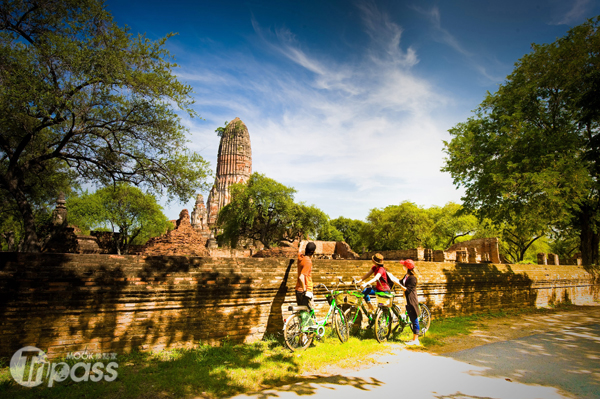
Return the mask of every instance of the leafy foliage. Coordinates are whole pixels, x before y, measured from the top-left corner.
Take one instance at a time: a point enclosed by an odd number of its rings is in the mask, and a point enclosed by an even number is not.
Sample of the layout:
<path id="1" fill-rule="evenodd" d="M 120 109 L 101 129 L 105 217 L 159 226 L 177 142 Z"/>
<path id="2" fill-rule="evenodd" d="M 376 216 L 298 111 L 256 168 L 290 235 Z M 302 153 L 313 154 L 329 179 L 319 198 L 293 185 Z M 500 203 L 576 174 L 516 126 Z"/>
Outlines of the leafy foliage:
<path id="1" fill-rule="evenodd" d="M 478 228 L 478 224 L 477 219 L 474 215 L 466 213 L 461 205 L 449 201 L 444 207 L 432 207 L 427 210 L 430 217 L 433 221 L 431 245 L 431 249 L 445 249 L 456 243 L 459 238 L 463 237 L 467 237 L 475 233 Z"/>
<path id="2" fill-rule="evenodd" d="M 52 183 L 57 180 L 63 185 L 74 186 L 79 180 L 107 185 L 120 181 L 141 185 L 156 193 L 165 193 L 171 198 L 186 200 L 204 183 L 208 174 L 208 164 L 197 154 L 186 150 L 186 131 L 172 105 L 194 117 L 190 87 L 179 82 L 171 71 L 175 66 L 164 46 L 166 38 L 153 42 L 143 36 L 133 37 L 127 30 L 117 26 L 99 0 L 63 0 L 39 2 L 31 0 L 8 0 L 0 5 L 0 139 L 0 191 L 21 219 L 24 238 L 23 249 L 29 251 L 39 250 L 35 216 L 37 203 L 55 195 Z"/>
<path id="3" fill-rule="evenodd" d="M 600 164 L 600 140 L 599 136 L 600 112 L 598 107 L 600 66 L 600 16 L 570 30 L 566 36 L 551 44 L 533 45 L 533 51 L 519 60 L 513 72 L 494 94 L 489 93 L 473 117 L 450 130 L 453 140 L 445 143 L 448 156 L 444 170 L 451 173 L 456 185 L 465 187 L 464 207 L 482 218 L 487 217 L 499 224 L 517 226 L 531 238 L 549 233 L 549 226 L 568 224 L 579 231 L 582 255 L 584 264 L 598 263 L 600 228 Z"/>
<path id="4" fill-rule="evenodd" d="M 328 241 L 344 241 L 344 238 L 341 232 L 334 226 L 328 221 L 321 229 L 317 237 L 317 240 Z"/>
<path id="5" fill-rule="evenodd" d="M 231 202 L 220 210 L 218 218 L 218 224 L 223 230 L 223 237 L 232 247 L 236 247 L 241 237 L 260 241 L 268 249 L 281 240 L 291 242 L 309 236 L 315 236 L 327 222 L 328 216 L 316 207 L 293 203 L 295 190 L 261 174 L 253 173 L 246 184 L 235 184 L 230 186 Z"/>
<path id="6" fill-rule="evenodd" d="M 350 219 L 342 217 L 339 217 L 330 221 L 330 224 L 338 230 L 342 234 L 343 240 L 356 252 L 362 252 L 366 245 L 362 237 L 362 232 L 366 229 L 367 223 L 360 220 Z"/>
<path id="7" fill-rule="evenodd" d="M 92 194 L 85 193 L 81 196 L 73 196 L 69 198 L 67 206 L 69 210 L 68 218 L 70 222 L 85 230 L 95 229 L 112 231 L 114 233 L 118 232 L 121 234 L 113 234 L 113 241 L 118 253 L 127 253 L 129 245 L 143 245 L 149 238 L 164 234 L 168 229 L 172 229 L 172 225 L 162 211 L 161 207 L 153 195 L 143 193 L 139 188 L 124 184 L 113 186 L 105 187 Z"/>
<path id="8" fill-rule="evenodd" d="M 433 223 L 426 210 L 410 202 L 406 201 L 398 205 L 390 205 L 383 209 L 373 208 L 367 217 L 368 224 L 363 232 L 363 238 L 366 243 L 369 250 L 385 250 L 404 249 L 420 247 L 427 247 Z"/>

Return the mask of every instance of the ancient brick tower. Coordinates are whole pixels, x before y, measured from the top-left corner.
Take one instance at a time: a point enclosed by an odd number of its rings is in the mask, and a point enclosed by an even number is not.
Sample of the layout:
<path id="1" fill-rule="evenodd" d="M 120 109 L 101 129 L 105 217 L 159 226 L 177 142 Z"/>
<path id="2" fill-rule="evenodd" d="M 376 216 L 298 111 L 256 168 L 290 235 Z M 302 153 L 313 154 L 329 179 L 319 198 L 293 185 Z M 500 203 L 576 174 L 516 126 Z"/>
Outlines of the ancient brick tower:
<path id="1" fill-rule="evenodd" d="M 216 178 L 207 200 L 208 222 L 208 226 L 214 226 L 217 220 L 219 210 L 230 202 L 229 186 L 235 183 L 246 182 L 249 178 L 252 172 L 252 159 L 250 138 L 248 130 L 244 123 L 238 118 L 234 118 L 226 127 L 221 139 L 218 153 Z"/>

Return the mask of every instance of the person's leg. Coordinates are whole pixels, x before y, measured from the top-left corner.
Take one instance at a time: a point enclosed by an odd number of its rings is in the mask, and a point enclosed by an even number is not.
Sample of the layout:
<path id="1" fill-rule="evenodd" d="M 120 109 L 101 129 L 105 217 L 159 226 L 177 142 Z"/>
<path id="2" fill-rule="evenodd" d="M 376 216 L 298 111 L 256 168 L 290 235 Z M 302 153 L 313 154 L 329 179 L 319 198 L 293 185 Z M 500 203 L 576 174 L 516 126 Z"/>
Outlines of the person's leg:
<path id="1" fill-rule="evenodd" d="M 309 298 L 306 297 L 304 292 L 302 292 L 296 291 L 296 301 L 299 307 L 300 306 L 308 306 L 308 304 Z"/>
<path id="2" fill-rule="evenodd" d="M 374 289 L 370 287 L 366 287 L 363 291 L 363 294 L 368 308 L 370 312 L 374 312 L 375 308 L 370 299 L 370 295 L 375 295 L 375 291 Z"/>
<path id="3" fill-rule="evenodd" d="M 412 307 L 407 306 L 407 310 L 411 323 L 411 327 L 413 334 L 413 340 L 408 343 L 411 344 L 419 345 L 419 341 L 418 336 L 420 329 L 419 323 L 418 319 L 417 314 Z"/>

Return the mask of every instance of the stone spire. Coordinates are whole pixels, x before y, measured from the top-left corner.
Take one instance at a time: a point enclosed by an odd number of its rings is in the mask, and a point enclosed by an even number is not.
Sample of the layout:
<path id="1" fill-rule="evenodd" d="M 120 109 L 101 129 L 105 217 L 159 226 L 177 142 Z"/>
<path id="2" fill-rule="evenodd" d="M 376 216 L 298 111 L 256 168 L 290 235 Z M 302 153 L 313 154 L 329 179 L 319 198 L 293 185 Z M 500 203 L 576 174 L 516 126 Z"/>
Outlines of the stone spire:
<path id="1" fill-rule="evenodd" d="M 200 194 L 198 194 L 196 200 L 194 208 L 191 214 L 191 225 L 196 229 L 203 230 L 208 229 L 207 216 L 207 211 L 204 202 L 203 196 Z"/>
<path id="2" fill-rule="evenodd" d="M 234 118 L 226 127 L 221 138 L 218 154 L 217 165 L 216 178 L 207 200 L 208 224 L 212 227 L 217 222 L 218 211 L 230 202 L 229 185 L 236 183 L 242 183 L 248 180 L 252 172 L 252 159 L 250 138 L 248 130 L 244 123 L 238 118 Z"/>
<path id="3" fill-rule="evenodd" d="M 56 202 L 56 206 L 53 212 L 52 217 L 52 224 L 57 227 L 67 227 L 67 213 L 65 195 L 63 192 L 60 192 L 58 198 Z"/>

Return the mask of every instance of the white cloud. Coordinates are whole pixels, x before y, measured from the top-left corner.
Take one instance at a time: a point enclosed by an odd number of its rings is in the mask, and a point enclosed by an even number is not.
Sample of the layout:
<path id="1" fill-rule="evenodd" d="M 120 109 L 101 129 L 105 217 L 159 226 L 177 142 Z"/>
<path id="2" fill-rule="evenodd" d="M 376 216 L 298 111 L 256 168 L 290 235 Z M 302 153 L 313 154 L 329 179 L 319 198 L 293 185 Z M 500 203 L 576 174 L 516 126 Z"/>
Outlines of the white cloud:
<path id="1" fill-rule="evenodd" d="M 258 40 L 254 45 L 261 51 L 276 55 L 276 60 L 262 61 L 248 53 L 208 56 L 183 66 L 180 78 L 195 87 L 197 110 L 207 121 L 185 120 L 193 135 L 193 149 L 203 149 L 202 154 L 215 166 L 219 139 L 213 131 L 225 121 L 239 116 L 249 128 L 253 153 L 253 169 L 298 190 L 296 198 L 318 206 L 333 217 L 364 218 L 370 209 L 410 200 L 425 206 L 459 200 L 460 194 L 453 188 L 450 176 L 439 172 L 443 159 L 442 140 L 447 138 L 447 127 L 435 112 L 453 100 L 439 95 L 437 89 L 412 71 L 418 64 L 417 52 L 401 44 L 402 29 L 370 1 L 359 5 L 365 31 L 371 41 L 369 47 L 355 50 L 362 55 L 359 62 L 345 63 L 311 49 L 286 28 L 273 31 L 263 29 L 256 20 L 252 21 Z M 171 209 L 169 214 L 179 213 Z"/>
<path id="2" fill-rule="evenodd" d="M 570 25 L 580 23 L 584 18 L 589 8 L 590 0 L 575 0 L 571 8 L 565 14 L 560 16 L 557 22 L 551 23 L 551 25 Z"/>
<path id="3" fill-rule="evenodd" d="M 430 21 L 434 29 L 434 40 L 438 41 L 447 45 L 463 56 L 471 68 L 476 71 L 489 83 L 498 83 L 504 80 L 504 76 L 492 74 L 489 67 L 485 67 L 482 57 L 466 49 L 455 36 L 442 26 L 441 19 L 441 14 L 438 7 L 435 6 L 428 10 L 417 7 L 413 7 L 413 9 L 426 16 Z"/>

